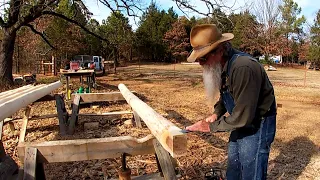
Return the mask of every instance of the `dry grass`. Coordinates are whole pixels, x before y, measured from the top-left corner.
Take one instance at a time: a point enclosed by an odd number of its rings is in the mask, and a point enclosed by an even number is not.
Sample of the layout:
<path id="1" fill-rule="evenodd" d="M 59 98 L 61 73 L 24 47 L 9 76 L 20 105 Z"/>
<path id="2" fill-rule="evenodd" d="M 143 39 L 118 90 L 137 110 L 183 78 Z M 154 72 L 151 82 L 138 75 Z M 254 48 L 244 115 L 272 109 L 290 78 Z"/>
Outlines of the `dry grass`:
<path id="1" fill-rule="evenodd" d="M 320 105 L 320 71 L 308 71 L 306 85 L 304 87 L 304 70 L 298 69 L 287 69 L 281 68 L 277 71 L 268 73 L 270 78 L 274 85 L 278 103 L 282 104 L 282 108 L 278 108 L 277 131 L 276 138 L 271 150 L 269 169 L 269 179 L 320 179 L 320 134 L 319 130 L 320 122 L 320 114 L 318 110 Z M 193 65 L 146 65 L 142 66 L 129 66 L 118 69 L 118 74 L 98 77 L 98 92 L 117 90 L 117 85 L 122 82 L 131 90 L 138 92 L 140 98 L 165 117 L 182 128 L 208 116 L 212 110 L 206 104 L 201 76 L 201 66 Z M 228 133 L 207 134 L 203 133 L 188 134 L 188 155 L 178 159 L 182 179 L 202 179 L 206 171 L 208 171 L 212 166 L 226 168 Z M 44 141 L 58 139 L 91 138 L 128 135 L 140 137 L 149 133 L 147 129 L 141 130 L 125 126 L 121 120 L 109 125 L 105 119 L 89 119 L 100 122 L 100 130 L 96 131 L 86 132 L 79 126 L 74 135 L 69 137 L 59 137 L 58 132 L 57 119 L 48 119 L 43 121 L 33 121 L 28 126 L 26 141 Z M 120 167 L 120 159 L 110 159 L 106 160 L 95 160 L 82 162 L 60 163 L 46 165 L 46 174 L 49 179 L 103 179 L 103 176 L 116 177 L 116 169 Z M 132 169 L 133 175 L 157 172 L 154 155 L 130 157 L 127 165 Z M 4 140 L 7 152 L 18 162 L 15 146 L 17 142 L 18 133 L 11 135 L 6 134 L 8 128 L 6 124 Z M 43 114 L 55 112 L 54 103 L 42 103 L 34 105 L 32 114 Z M 126 110 L 130 107 L 125 104 L 103 104 L 95 111 L 103 111 Z M 92 112 L 93 110 L 88 107 L 80 110 L 82 112 Z M 15 123 L 16 128 L 21 127 L 19 123 Z M 80 124 L 89 120 L 81 119 Z M 132 117 L 121 117 L 126 120 Z M 78 85 L 75 78 L 74 85 Z"/>

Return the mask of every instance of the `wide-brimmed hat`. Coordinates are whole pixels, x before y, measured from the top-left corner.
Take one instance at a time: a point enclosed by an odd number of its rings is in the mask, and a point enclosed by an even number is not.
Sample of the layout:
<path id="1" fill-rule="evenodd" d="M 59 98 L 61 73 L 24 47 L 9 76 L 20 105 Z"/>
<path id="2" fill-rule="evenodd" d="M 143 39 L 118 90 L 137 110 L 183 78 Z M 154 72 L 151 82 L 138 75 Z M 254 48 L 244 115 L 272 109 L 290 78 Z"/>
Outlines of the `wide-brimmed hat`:
<path id="1" fill-rule="evenodd" d="M 190 35 L 190 42 L 193 49 L 192 53 L 190 55 L 187 59 L 188 62 L 193 62 L 197 59 L 204 56 L 205 55 L 214 49 L 222 42 L 230 40 L 234 38 L 234 35 L 231 33 L 224 33 L 222 34 L 216 26 L 215 24 L 205 24 L 201 25 L 197 25 L 192 28 Z"/>

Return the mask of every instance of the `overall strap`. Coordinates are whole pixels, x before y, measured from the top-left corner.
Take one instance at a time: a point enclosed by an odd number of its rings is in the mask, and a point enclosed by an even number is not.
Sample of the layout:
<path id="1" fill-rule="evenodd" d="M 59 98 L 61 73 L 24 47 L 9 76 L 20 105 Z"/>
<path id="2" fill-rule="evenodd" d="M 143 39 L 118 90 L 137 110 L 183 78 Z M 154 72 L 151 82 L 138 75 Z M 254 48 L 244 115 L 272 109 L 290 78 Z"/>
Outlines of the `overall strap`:
<path id="1" fill-rule="evenodd" d="M 234 100 L 231 94 L 228 86 L 224 86 L 226 87 L 221 88 L 221 96 L 225 107 L 229 114 L 232 114 L 232 112 L 235 106 Z M 239 56 L 251 56 L 245 53 L 241 52 L 241 53 L 234 54 L 230 60 L 229 61 L 227 65 L 226 78 L 228 78 L 230 73 L 230 69 L 232 64 L 238 57 Z"/>
<path id="2" fill-rule="evenodd" d="M 235 60 L 240 56 L 249 56 L 251 59 L 256 60 L 252 58 L 251 57 L 249 54 L 243 52 L 239 52 L 241 53 L 234 54 L 230 60 L 228 61 L 227 70 L 226 72 L 228 77 L 230 73 L 231 66 L 234 61 Z"/>

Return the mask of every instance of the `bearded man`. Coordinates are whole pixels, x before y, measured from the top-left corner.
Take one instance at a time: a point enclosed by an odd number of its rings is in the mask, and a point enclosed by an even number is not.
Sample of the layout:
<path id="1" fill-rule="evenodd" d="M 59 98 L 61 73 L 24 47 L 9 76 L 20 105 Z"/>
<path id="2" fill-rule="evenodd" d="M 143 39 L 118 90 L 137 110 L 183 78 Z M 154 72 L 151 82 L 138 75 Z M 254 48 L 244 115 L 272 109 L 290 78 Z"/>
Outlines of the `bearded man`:
<path id="1" fill-rule="evenodd" d="M 216 101 L 213 114 L 209 117 L 185 128 L 190 131 L 215 132 L 231 131 L 228 144 L 228 164 L 226 176 L 228 180 L 240 179 L 245 180 L 251 180 L 266 179 L 267 175 L 268 159 L 271 145 L 274 139 L 276 128 L 276 107 L 274 91 L 273 87 L 264 69 L 256 60 L 246 53 L 233 49 L 229 40 L 233 39 L 234 35 L 230 33 L 221 33 L 214 23 L 194 26 L 190 34 L 190 40 L 193 50 L 191 54 L 188 58 L 189 62 L 199 61 L 200 65 L 204 68 L 203 76 L 207 96 L 211 102 Z"/>

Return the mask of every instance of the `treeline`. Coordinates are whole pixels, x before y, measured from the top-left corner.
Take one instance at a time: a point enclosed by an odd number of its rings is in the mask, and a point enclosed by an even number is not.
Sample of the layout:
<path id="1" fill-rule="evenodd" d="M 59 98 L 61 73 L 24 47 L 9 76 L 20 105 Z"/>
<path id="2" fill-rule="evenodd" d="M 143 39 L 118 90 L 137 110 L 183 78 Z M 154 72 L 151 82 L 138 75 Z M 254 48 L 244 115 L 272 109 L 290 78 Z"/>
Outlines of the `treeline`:
<path id="1" fill-rule="evenodd" d="M 75 6 L 71 0 L 61 0 L 56 11 L 76 21 L 105 40 L 100 39 L 89 34 L 79 27 L 62 19 L 52 16 L 43 16 L 32 23 L 38 31 L 42 32 L 49 41 L 46 42 L 38 36 L 27 27 L 23 28 L 18 32 L 15 47 L 13 66 L 13 72 L 30 72 L 34 71 L 41 60 L 51 60 L 51 56 L 57 57 L 57 67 L 61 68 L 72 59 L 73 56 L 82 54 L 93 55 L 101 55 L 107 60 L 113 60 L 118 63 L 143 61 L 146 62 L 166 62 L 171 63 L 185 61 L 189 53 L 192 49 L 189 42 L 189 35 L 192 27 L 197 24 L 212 23 L 217 24 L 223 32 L 232 32 L 236 37 L 231 41 L 236 48 L 256 56 L 263 55 L 282 55 L 284 63 L 295 63 L 308 60 L 318 62 L 320 61 L 320 12 L 319 10 L 309 33 L 304 31 L 303 26 L 305 22 L 305 17 L 298 17 L 302 10 L 291 0 L 283 0 L 282 5 L 276 7 L 280 12 L 268 13 L 262 10 L 255 13 L 247 11 L 227 15 L 219 9 L 216 9 L 213 17 L 199 18 L 193 17 L 189 19 L 183 16 L 179 17 L 177 13 L 171 8 L 166 11 L 158 8 L 156 4 L 152 2 L 137 21 L 137 28 L 133 29 L 129 22 L 129 18 L 119 11 L 115 11 L 100 24 L 97 20 L 91 18 L 91 13 L 81 6 Z M 268 19 L 261 17 L 270 17 Z"/>

